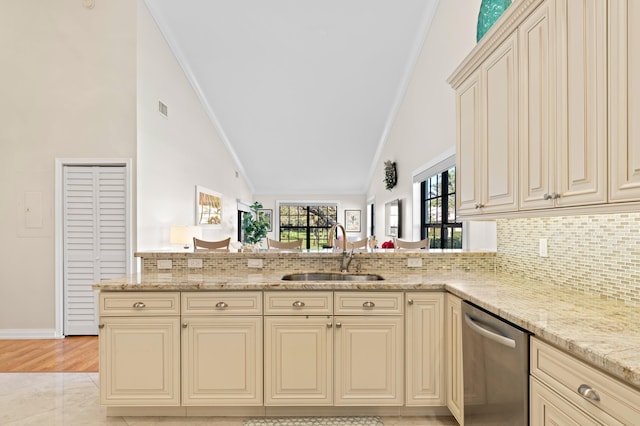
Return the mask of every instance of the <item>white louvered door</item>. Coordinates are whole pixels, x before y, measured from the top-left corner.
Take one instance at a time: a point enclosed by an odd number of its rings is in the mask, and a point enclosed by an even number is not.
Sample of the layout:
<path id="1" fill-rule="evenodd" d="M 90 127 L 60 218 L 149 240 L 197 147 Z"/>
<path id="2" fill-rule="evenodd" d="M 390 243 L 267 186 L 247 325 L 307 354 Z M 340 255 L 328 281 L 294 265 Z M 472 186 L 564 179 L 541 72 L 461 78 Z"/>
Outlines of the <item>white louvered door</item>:
<path id="1" fill-rule="evenodd" d="M 63 171 L 64 261 L 64 335 L 96 335 L 98 322 L 97 293 L 92 288 L 92 284 L 121 276 L 127 273 L 127 198 L 126 166 L 65 166 Z"/>

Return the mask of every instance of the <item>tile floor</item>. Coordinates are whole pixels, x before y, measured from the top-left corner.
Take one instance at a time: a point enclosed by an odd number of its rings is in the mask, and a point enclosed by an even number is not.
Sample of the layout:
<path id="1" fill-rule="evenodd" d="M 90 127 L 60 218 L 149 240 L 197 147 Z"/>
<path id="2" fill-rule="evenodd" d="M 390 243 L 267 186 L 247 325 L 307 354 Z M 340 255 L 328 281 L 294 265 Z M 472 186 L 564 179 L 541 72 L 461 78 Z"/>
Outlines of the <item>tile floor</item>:
<path id="1" fill-rule="evenodd" d="M 0 425 L 7 426 L 77 426 L 112 425 L 143 426 L 160 424 L 164 426 L 184 425 L 191 426 L 242 426 L 242 418 L 218 418 L 214 419 L 199 417 L 172 417 L 168 418 L 148 417 L 106 417 L 106 410 L 98 405 L 98 373 L 0 373 Z M 425 418 L 409 417 L 384 417 L 384 426 L 453 426 L 458 424 L 450 417 Z"/>

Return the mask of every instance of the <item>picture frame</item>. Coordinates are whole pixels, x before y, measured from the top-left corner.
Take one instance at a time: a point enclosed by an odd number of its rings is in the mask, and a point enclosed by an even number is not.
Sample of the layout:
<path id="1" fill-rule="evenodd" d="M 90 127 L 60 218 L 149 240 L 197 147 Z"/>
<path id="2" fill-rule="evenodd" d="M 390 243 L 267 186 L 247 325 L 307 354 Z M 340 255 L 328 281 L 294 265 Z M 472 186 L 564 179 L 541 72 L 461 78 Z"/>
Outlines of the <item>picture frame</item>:
<path id="1" fill-rule="evenodd" d="M 361 232 L 361 210 L 345 210 L 345 228 L 347 232 Z"/>
<path id="2" fill-rule="evenodd" d="M 269 227 L 266 231 L 271 232 L 273 227 L 273 210 L 271 209 L 258 209 L 258 214 L 262 213 L 269 221 Z"/>
<path id="3" fill-rule="evenodd" d="M 223 198 L 222 194 L 199 185 L 196 185 L 195 210 L 195 224 L 204 226 L 206 225 L 221 226 L 222 221 L 223 203 L 222 205 Z"/>

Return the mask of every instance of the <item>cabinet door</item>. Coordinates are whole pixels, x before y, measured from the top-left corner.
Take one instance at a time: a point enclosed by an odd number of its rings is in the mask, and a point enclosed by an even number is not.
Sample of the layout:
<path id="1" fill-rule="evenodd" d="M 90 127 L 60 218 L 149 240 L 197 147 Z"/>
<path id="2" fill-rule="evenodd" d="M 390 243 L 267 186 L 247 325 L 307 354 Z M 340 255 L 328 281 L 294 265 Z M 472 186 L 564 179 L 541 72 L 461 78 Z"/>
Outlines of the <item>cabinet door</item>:
<path id="1" fill-rule="evenodd" d="M 640 79 L 640 51 L 637 47 L 637 42 L 640 38 L 640 3 L 633 0 L 616 0 L 609 2 L 609 93 L 610 122 L 609 126 L 610 168 L 610 191 L 609 200 L 613 202 L 636 201 L 640 200 Z"/>
<path id="2" fill-rule="evenodd" d="M 102 405 L 119 406 L 180 406 L 180 336 L 179 318 L 155 317 L 151 318 L 137 317 L 101 317 L 101 329 L 99 333 L 100 391 L 100 401 Z"/>
<path id="3" fill-rule="evenodd" d="M 519 27 L 520 78 L 519 99 L 520 131 L 519 170 L 520 188 L 519 192 L 520 209 L 548 208 L 553 206 L 553 199 L 548 198 L 553 191 L 554 183 L 553 177 L 555 160 L 556 115 L 556 79 L 551 77 L 556 74 L 555 31 L 555 15 L 554 2 L 546 1 L 537 8 Z"/>
<path id="4" fill-rule="evenodd" d="M 480 139 L 481 124 L 480 117 L 480 96 L 481 91 L 480 78 L 480 71 L 476 71 L 456 91 L 457 111 L 457 157 L 456 178 L 458 185 L 456 192 L 458 213 L 477 213 L 481 203 L 480 178 L 482 171 L 481 163 L 482 155 Z"/>
<path id="5" fill-rule="evenodd" d="M 559 67 L 558 76 L 558 89 L 559 111 L 556 144 L 557 159 L 556 170 L 556 184 L 554 190 L 558 195 L 555 201 L 555 206 L 581 205 L 607 202 L 607 60 L 606 56 L 607 28 L 607 2 L 600 0 L 556 0 L 558 32 L 557 30 Z"/>
<path id="6" fill-rule="evenodd" d="M 444 293 L 434 292 L 425 292 L 423 293 L 407 293 L 406 336 L 406 395 L 405 404 L 409 406 L 441 406 L 445 405 L 444 347 L 443 321 L 444 313 Z"/>
<path id="7" fill-rule="evenodd" d="M 335 406 L 400 406 L 403 402 L 403 316 L 335 316 Z"/>
<path id="8" fill-rule="evenodd" d="M 447 406 L 458 422 L 462 426 L 464 422 L 464 392 L 462 350 L 462 324 L 461 301 L 459 298 L 449 293 L 446 297 L 446 312 L 445 316 L 446 328 L 446 382 L 447 396 L 446 400 Z"/>
<path id="9" fill-rule="evenodd" d="M 332 405 L 333 399 L 332 395 L 333 383 L 332 379 L 333 363 L 333 321 L 331 316 L 268 316 L 264 318 L 265 328 L 264 350 L 265 372 L 265 405 L 277 406 L 298 405 L 314 406 L 323 405 Z"/>
<path id="10" fill-rule="evenodd" d="M 183 317 L 182 350 L 182 405 L 188 406 L 231 405 L 262 405 L 262 316 L 249 316 Z"/>
<path id="11" fill-rule="evenodd" d="M 571 425 L 579 426 L 602 425 L 590 417 L 576 407 L 532 377 L 530 380 L 530 424 L 533 426 L 540 426 Z"/>
<path id="12" fill-rule="evenodd" d="M 518 106 L 517 102 L 518 94 L 517 32 L 510 36 L 484 62 L 482 68 L 482 81 L 484 92 L 484 102 L 481 107 L 483 114 L 483 135 L 481 139 L 483 143 L 482 155 L 483 171 L 481 175 L 482 198 L 481 205 L 483 212 L 500 212 L 517 210 L 516 183 L 517 174 Z"/>

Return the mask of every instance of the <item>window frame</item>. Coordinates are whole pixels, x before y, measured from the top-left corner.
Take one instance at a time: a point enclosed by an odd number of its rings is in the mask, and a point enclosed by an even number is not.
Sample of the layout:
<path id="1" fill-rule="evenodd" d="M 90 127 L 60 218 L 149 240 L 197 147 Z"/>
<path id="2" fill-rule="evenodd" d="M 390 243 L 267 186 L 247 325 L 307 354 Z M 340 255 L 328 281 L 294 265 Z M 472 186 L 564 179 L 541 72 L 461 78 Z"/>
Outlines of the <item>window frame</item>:
<path id="1" fill-rule="evenodd" d="M 463 245 L 463 224 L 457 220 L 456 189 L 456 184 L 449 185 L 449 176 L 452 169 L 454 177 L 456 176 L 456 166 L 454 165 L 436 173 L 428 177 L 420 182 L 421 221 L 420 230 L 422 239 L 429 237 L 429 230 L 433 229 L 440 233 L 440 242 L 439 246 L 435 246 L 436 240 L 430 237 L 430 248 L 439 249 L 461 249 Z M 430 218 L 427 206 L 435 200 L 440 200 L 440 222 L 429 222 Z M 427 186 L 433 178 L 439 178 L 439 194 L 435 196 L 428 196 Z M 449 230 L 452 236 L 458 228 L 460 231 L 459 246 L 452 246 L 455 238 L 450 239 Z M 449 201 L 452 197 L 454 201 L 453 212 L 454 222 L 449 222 Z M 452 192 L 449 191 L 449 187 L 453 188 Z"/>

